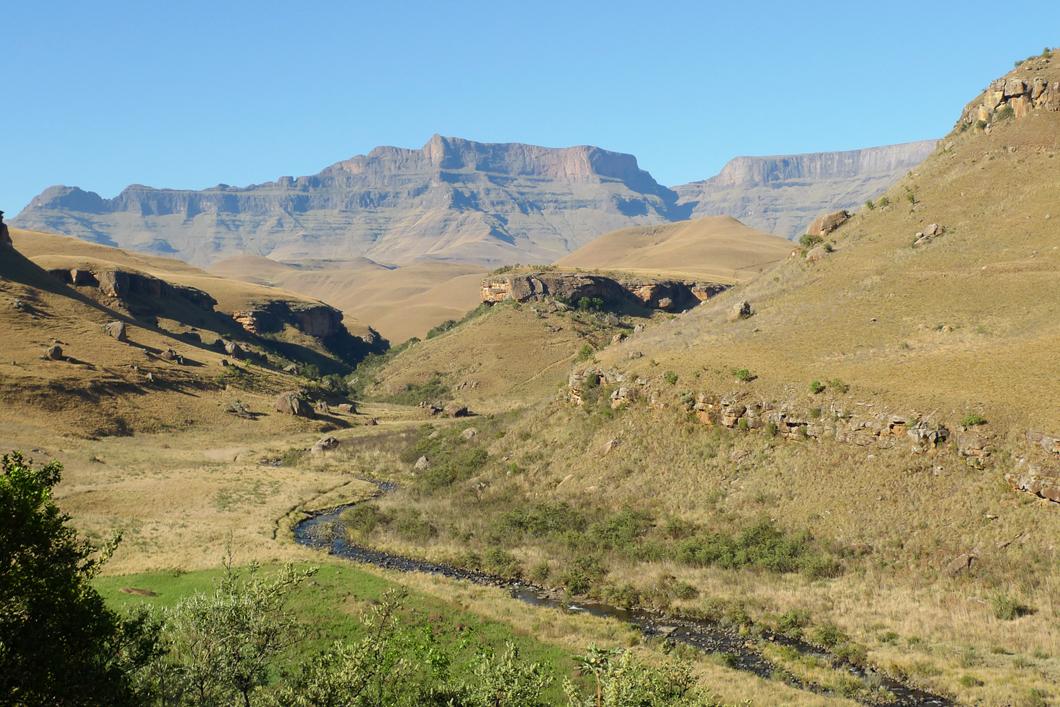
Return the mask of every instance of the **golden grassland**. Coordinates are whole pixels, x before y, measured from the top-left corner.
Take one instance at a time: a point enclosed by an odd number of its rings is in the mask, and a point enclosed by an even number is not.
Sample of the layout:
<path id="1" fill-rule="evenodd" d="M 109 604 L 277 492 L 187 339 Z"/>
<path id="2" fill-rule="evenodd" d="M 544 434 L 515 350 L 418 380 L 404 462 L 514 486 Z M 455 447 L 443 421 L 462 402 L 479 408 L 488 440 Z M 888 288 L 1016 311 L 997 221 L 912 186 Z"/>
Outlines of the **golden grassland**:
<path id="1" fill-rule="evenodd" d="M 686 278 L 724 283 L 737 283 L 749 281 L 790 254 L 794 245 L 785 239 L 750 228 L 732 217 L 716 216 L 670 224 L 622 229 L 602 236 L 556 262 L 558 267 L 624 272 L 639 275 Z"/>
<path id="2" fill-rule="evenodd" d="M 318 261 L 283 263 L 257 256 L 239 256 L 221 261 L 211 266 L 210 272 L 224 277 L 266 284 L 321 299 L 338 308 L 353 321 L 369 323 L 395 346 L 414 336 L 423 337 L 430 328 L 448 319 L 458 319 L 479 303 L 481 280 L 487 271 L 479 266 L 442 262 L 414 262 L 398 267 L 384 266 L 367 259 L 348 261 Z"/>

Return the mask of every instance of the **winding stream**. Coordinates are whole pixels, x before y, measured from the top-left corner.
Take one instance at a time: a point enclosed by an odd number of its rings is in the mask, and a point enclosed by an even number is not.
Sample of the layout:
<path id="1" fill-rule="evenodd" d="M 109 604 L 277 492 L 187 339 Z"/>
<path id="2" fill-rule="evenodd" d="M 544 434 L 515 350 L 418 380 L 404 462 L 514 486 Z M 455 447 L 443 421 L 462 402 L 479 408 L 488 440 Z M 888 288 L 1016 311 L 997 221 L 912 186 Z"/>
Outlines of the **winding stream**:
<path id="1" fill-rule="evenodd" d="M 293 527 L 295 541 L 302 545 L 327 552 L 335 556 L 391 570 L 428 573 L 479 584 L 507 588 L 513 597 L 532 606 L 554 608 L 570 612 L 583 612 L 593 616 L 611 618 L 630 624 L 646 635 L 692 646 L 705 652 L 724 654 L 728 666 L 766 678 L 783 674 L 784 682 L 797 688 L 825 694 L 829 692 L 815 684 L 803 682 L 785 673 L 754 649 L 753 641 L 727 628 L 706 620 L 661 615 L 641 609 L 625 609 L 591 601 L 575 601 L 535 585 L 490 574 L 393 554 L 350 543 L 341 527 L 340 514 L 355 504 L 345 504 L 307 517 Z M 954 704 L 950 700 L 905 684 L 877 672 L 843 663 L 842 668 L 863 681 L 871 679 L 894 695 L 895 699 L 885 704 L 899 707 L 926 705 L 942 707 Z M 766 631 L 761 638 L 836 665 L 835 658 L 806 642 Z M 378 485 L 380 495 L 397 488 L 390 482 L 372 482 Z"/>

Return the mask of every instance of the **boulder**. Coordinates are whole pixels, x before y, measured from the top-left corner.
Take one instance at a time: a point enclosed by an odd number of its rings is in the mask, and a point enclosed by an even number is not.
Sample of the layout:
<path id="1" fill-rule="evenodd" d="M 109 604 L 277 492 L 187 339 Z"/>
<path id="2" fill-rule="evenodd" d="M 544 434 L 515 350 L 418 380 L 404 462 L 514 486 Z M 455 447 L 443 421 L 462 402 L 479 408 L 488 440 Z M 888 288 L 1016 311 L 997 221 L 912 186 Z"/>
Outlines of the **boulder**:
<path id="1" fill-rule="evenodd" d="M 728 321 L 732 322 L 751 317 L 755 313 L 750 303 L 745 300 L 734 305 L 730 310 L 728 316 Z"/>
<path id="2" fill-rule="evenodd" d="M 1027 86 L 1024 80 L 1017 78 L 1007 79 L 1004 85 L 1003 92 L 1003 98 L 1009 98 L 1022 95 L 1027 92 Z"/>
<path id="3" fill-rule="evenodd" d="M 104 333 L 120 342 L 124 342 L 127 341 L 127 328 L 125 323 L 120 321 L 112 321 L 103 325 L 102 329 Z"/>
<path id="4" fill-rule="evenodd" d="M 356 408 L 355 404 L 351 403 L 341 403 L 336 406 L 337 410 L 344 413 L 351 414 L 356 413 Z"/>
<path id="5" fill-rule="evenodd" d="M 310 450 L 310 453 L 314 455 L 322 455 L 337 448 L 340 444 L 339 440 L 333 436 L 325 436 L 316 442 Z"/>
<path id="6" fill-rule="evenodd" d="M 249 409 L 247 405 L 241 401 L 235 400 L 224 405 L 223 410 L 228 414 L 245 419 L 254 419 L 254 415 Z"/>
<path id="7" fill-rule="evenodd" d="M 850 218 L 850 214 L 845 210 L 841 210 L 824 215 L 819 216 L 812 222 L 807 230 L 807 234 L 820 237 L 826 236 L 837 229 Z"/>
<path id="8" fill-rule="evenodd" d="M 611 438 L 613 439 L 608 440 L 603 447 L 603 454 L 608 454 L 620 445 L 620 441 L 617 439 Z"/>
<path id="9" fill-rule="evenodd" d="M 454 418 L 466 417 L 470 415 L 469 409 L 465 406 L 458 403 L 449 403 L 444 406 L 443 411 L 446 416 Z"/>
<path id="10" fill-rule="evenodd" d="M 281 413 L 300 417 L 311 418 L 314 416 L 313 410 L 309 403 L 301 393 L 297 391 L 289 391 L 278 396 L 275 402 L 275 410 Z"/>
<path id="11" fill-rule="evenodd" d="M 476 437 L 478 433 L 477 429 L 473 427 L 469 427 L 461 433 L 461 437 L 465 440 L 470 440 Z"/>
<path id="12" fill-rule="evenodd" d="M 806 254 L 805 259 L 810 262 L 818 262 L 824 259 L 829 254 L 829 250 L 823 245 L 819 245 L 810 249 Z"/>
<path id="13" fill-rule="evenodd" d="M 956 557 L 946 564 L 946 573 L 952 577 L 958 576 L 970 571 L 978 557 L 971 553 L 965 553 Z"/>
<path id="14" fill-rule="evenodd" d="M 222 342 L 223 348 L 225 353 L 233 358 L 238 360 L 244 358 L 246 353 L 242 346 L 235 342 L 225 340 Z"/>
<path id="15" fill-rule="evenodd" d="M 169 348 L 159 354 L 159 358 L 168 362 L 172 362 L 180 364 L 184 363 L 183 357 L 173 349 Z"/>
<path id="16" fill-rule="evenodd" d="M 423 455 L 418 458 L 414 465 L 414 469 L 418 471 L 422 471 L 430 468 L 430 461 L 427 456 Z"/>
<path id="17" fill-rule="evenodd" d="M 322 400 L 316 402 L 313 407 L 316 414 L 323 415 L 330 415 L 330 408 L 327 402 Z"/>
<path id="18" fill-rule="evenodd" d="M 46 348 L 44 355 L 44 358 L 48 360 L 63 360 L 64 358 L 63 350 L 59 344 L 53 344 Z"/>

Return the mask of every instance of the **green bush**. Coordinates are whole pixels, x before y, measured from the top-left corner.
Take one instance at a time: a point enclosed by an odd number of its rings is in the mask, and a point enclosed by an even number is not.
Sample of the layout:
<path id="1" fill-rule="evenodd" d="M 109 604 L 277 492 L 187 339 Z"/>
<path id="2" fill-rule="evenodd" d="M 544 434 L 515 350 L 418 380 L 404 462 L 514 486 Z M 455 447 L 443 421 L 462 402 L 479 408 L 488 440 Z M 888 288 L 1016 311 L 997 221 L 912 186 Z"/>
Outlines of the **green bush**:
<path id="1" fill-rule="evenodd" d="M 802 247 L 807 250 L 823 242 L 824 240 L 821 236 L 813 234 L 805 234 L 799 237 L 799 242 Z"/>
<path id="2" fill-rule="evenodd" d="M 849 641 L 849 637 L 837 626 L 830 622 L 826 622 L 815 628 L 811 633 L 811 639 L 818 644 L 828 648 L 834 648 L 839 645 Z"/>
<path id="3" fill-rule="evenodd" d="M 456 327 L 459 322 L 453 319 L 449 319 L 436 326 L 431 328 L 425 335 L 425 339 L 431 339 Z"/>
<path id="4" fill-rule="evenodd" d="M 676 556 L 679 561 L 694 566 L 716 566 L 728 569 L 751 567 L 782 573 L 796 572 L 811 569 L 819 572 L 821 563 L 828 560 L 812 547 L 811 536 L 807 533 L 789 535 L 766 520 L 742 531 L 735 536 L 718 533 L 701 534 L 680 542 L 677 547 Z M 839 570 L 836 562 L 829 562 L 829 568 L 833 575 Z"/>
<path id="5" fill-rule="evenodd" d="M 829 380 L 827 384 L 830 387 L 836 392 L 844 394 L 848 392 L 850 388 L 850 386 L 839 378 L 834 378 Z"/>
<path id="6" fill-rule="evenodd" d="M 590 359 L 594 353 L 594 349 L 590 344 L 586 343 L 581 347 L 575 359 L 579 362 L 583 362 Z"/>
<path id="7" fill-rule="evenodd" d="M 745 382 L 753 381 L 756 377 L 748 368 L 744 368 L 733 369 L 733 375 L 738 381 Z"/>
<path id="8" fill-rule="evenodd" d="M 987 421 L 985 417 L 976 413 L 969 413 L 964 416 L 961 421 L 962 426 L 967 427 L 971 427 L 986 424 Z"/>
<path id="9" fill-rule="evenodd" d="M 997 594 L 991 598 L 991 605 L 993 616 L 999 620 L 1010 621 L 1032 613 L 1032 610 L 1014 597 L 1004 594 Z"/>
<path id="10" fill-rule="evenodd" d="M 574 558 L 562 574 L 561 583 L 571 595 L 584 595 L 589 593 L 593 586 L 597 582 L 606 574 L 606 570 L 598 558 L 588 555 L 583 555 Z"/>
<path id="11" fill-rule="evenodd" d="M 877 206 L 881 208 L 885 208 L 890 205 L 890 199 L 886 196 L 881 196 L 877 201 Z"/>
<path id="12" fill-rule="evenodd" d="M 814 380 L 809 384 L 809 389 L 812 394 L 819 394 L 825 390 L 826 386 L 818 380 Z"/>
<path id="13" fill-rule="evenodd" d="M 577 300 L 577 309 L 581 311 L 601 311 L 604 307 L 604 300 L 599 297 L 582 297 Z"/>
<path id="14" fill-rule="evenodd" d="M 400 392 L 385 397 L 384 401 L 396 404 L 409 405 L 416 405 L 427 402 L 440 402 L 451 398 L 451 390 L 439 373 L 434 373 L 428 380 L 422 383 L 407 383 Z"/>
<path id="15" fill-rule="evenodd" d="M 865 203 L 866 208 L 869 210 L 873 210 L 876 208 L 876 204 L 872 201 L 874 200 L 869 199 Z"/>
<path id="16" fill-rule="evenodd" d="M 677 373 L 673 371 L 666 371 L 663 376 L 665 382 L 671 385 L 675 385 L 678 381 L 679 377 Z"/>
<path id="17" fill-rule="evenodd" d="M 386 523 L 388 519 L 380 510 L 378 505 L 369 503 L 355 505 L 342 513 L 340 518 L 347 533 L 352 540 L 362 542 L 368 539 L 379 526 Z"/>
<path id="18" fill-rule="evenodd" d="M 397 535 L 404 539 L 420 543 L 425 542 L 437 536 L 438 532 L 436 527 L 426 519 L 422 515 L 417 509 L 406 507 L 401 507 L 392 511 L 388 519 L 388 527 L 394 531 Z"/>

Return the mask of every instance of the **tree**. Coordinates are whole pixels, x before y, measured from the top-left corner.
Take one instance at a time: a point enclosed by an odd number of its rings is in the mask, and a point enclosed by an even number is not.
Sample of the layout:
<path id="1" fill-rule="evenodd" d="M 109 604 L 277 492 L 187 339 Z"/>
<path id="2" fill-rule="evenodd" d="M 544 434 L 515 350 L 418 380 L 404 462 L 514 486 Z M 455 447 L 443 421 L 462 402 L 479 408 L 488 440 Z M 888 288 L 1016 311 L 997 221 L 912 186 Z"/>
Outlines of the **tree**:
<path id="1" fill-rule="evenodd" d="M 62 467 L 57 461 L 35 467 L 17 451 L 0 458 L 0 677 L 0 702 L 11 704 L 118 705 L 142 703 L 138 672 L 158 655 L 158 625 L 144 613 L 123 617 L 108 609 L 90 582 L 118 543 L 117 537 L 101 550 L 81 539 L 52 499 L 52 489 L 60 482 Z"/>
<path id="2" fill-rule="evenodd" d="M 268 683 L 270 662 L 284 649 L 301 641 L 306 627 L 287 610 L 291 594 L 304 580 L 313 574 L 313 570 L 296 571 L 292 566 L 286 566 L 273 577 L 257 577 L 257 566 L 251 566 L 250 578 L 242 578 L 227 559 L 223 576 L 213 594 L 199 593 L 185 599 L 164 614 L 164 635 L 168 656 L 164 665 L 159 667 L 157 683 L 164 699 L 188 700 L 198 705 L 227 705 L 237 702 L 249 707 L 252 693 Z"/>

